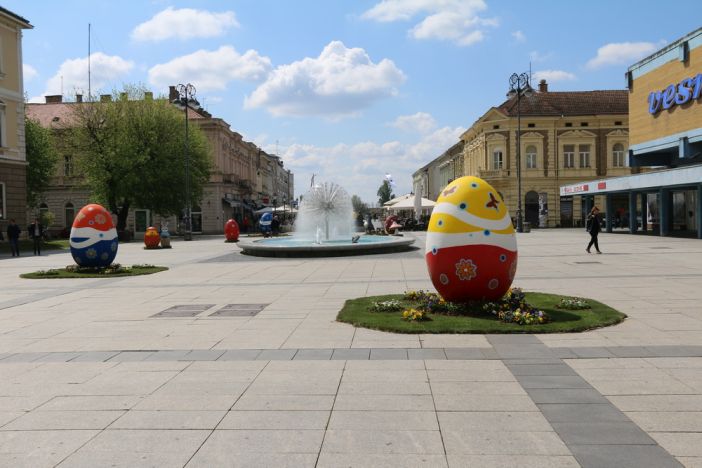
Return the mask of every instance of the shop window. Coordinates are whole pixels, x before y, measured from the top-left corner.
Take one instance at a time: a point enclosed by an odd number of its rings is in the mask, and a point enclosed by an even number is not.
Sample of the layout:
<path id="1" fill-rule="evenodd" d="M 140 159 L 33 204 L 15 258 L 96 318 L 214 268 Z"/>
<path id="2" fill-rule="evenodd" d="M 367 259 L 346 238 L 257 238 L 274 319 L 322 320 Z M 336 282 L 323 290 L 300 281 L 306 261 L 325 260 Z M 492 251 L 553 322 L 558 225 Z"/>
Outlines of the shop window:
<path id="1" fill-rule="evenodd" d="M 503 154 L 502 150 L 498 149 L 493 151 L 493 153 L 492 166 L 493 170 L 499 170 L 503 168 Z"/>
<path id="2" fill-rule="evenodd" d="M 526 165 L 527 169 L 533 169 L 537 168 L 537 151 L 535 145 L 531 145 L 526 148 Z"/>
<path id="3" fill-rule="evenodd" d="M 564 145 L 563 149 L 564 163 L 564 168 L 575 168 L 574 162 L 575 150 L 575 145 Z"/>
<path id="4" fill-rule="evenodd" d="M 623 144 L 618 143 L 613 146 L 613 167 L 626 167 L 625 154 Z"/>
<path id="5" fill-rule="evenodd" d="M 590 145 L 585 145 L 579 145 L 579 168 L 590 168 Z"/>
<path id="6" fill-rule="evenodd" d="M 74 206 L 71 202 L 67 202 L 65 206 L 65 227 L 69 229 L 72 225 L 75 217 L 75 210 Z"/>

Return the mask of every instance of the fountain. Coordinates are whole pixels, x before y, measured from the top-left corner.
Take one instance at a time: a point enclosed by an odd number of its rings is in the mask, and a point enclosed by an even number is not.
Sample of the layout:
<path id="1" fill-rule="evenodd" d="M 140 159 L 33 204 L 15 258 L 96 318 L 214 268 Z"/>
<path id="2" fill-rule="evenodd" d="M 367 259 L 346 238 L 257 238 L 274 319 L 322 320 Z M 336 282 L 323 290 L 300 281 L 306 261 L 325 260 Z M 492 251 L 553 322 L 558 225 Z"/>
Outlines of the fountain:
<path id="1" fill-rule="evenodd" d="M 351 198 L 345 190 L 337 184 L 327 182 L 314 185 L 308 193 L 303 196 L 298 213 L 293 236 L 240 242 L 244 254 L 260 256 L 276 256 L 280 257 L 297 256 L 329 256 L 354 255 L 405 250 L 414 243 L 414 239 L 390 236 L 364 235 L 359 237 L 355 235 Z"/>

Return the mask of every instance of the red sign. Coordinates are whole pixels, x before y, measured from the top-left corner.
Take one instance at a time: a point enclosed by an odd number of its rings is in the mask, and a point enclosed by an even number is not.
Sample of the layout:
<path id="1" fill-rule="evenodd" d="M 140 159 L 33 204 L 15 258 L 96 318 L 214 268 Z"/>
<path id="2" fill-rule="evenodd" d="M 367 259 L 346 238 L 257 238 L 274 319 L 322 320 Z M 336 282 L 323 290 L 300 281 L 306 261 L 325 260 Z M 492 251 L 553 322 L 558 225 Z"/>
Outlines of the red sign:
<path id="1" fill-rule="evenodd" d="M 597 185 L 598 190 L 606 189 L 606 182 L 602 181 L 604 182 L 598 182 L 598 187 Z"/>

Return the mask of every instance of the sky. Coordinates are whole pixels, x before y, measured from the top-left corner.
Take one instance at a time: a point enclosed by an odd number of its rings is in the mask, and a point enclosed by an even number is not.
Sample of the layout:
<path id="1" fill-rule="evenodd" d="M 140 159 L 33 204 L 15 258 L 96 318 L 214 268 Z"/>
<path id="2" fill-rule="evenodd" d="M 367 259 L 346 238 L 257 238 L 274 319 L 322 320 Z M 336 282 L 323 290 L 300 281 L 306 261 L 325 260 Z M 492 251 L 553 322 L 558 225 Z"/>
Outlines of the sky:
<path id="1" fill-rule="evenodd" d="M 479 117 L 505 99 L 510 74 L 532 71 L 533 82 L 546 78 L 550 91 L 624 89 L 626 67 L 700 26 L 695 14 L 677 14 L 698 11 L 698 3 L 690 1 L 535 0 L 531 2 L 504 0 L 330 0 L 152 1 L 6 0 L 1 5 L 27 19 L 35 28 L 24 32 L 23 47 L 25 93 L 31 102 L 43 102 L 45 95 L 88 92 L 88 23 L 91 27 L 91 85 L 93 94 L 110 93 L 128 84 L 142 84 L 157 95 L 166 95 L 170 84 L 191 83 L 197 88 L 197 100 L 214 116 L 224 119 L 233 129 L 268 152 L 280 155 L 295 175 L 296 197 L 308 191 L 313 173 L 316 181 L 333 181 L 372 205 L 377 203 L 377 189 L 389 173 L 397 196 L 412 191 L 412 173 L 447 150 Z"/>

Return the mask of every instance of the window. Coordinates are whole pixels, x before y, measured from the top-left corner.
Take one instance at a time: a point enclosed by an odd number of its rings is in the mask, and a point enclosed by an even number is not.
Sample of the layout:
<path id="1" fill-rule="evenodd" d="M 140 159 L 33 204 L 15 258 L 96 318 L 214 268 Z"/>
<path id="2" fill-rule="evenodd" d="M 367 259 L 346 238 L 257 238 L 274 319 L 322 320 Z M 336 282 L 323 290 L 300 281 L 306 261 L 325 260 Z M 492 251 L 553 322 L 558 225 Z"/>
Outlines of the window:
<path id="1" fill-rule="evenodd" d="M 6 214 L 6 200 L 5 187 L 5 183 L 1 182 L 0 183 L 0 219 L 6 219 L 7 215 Z"/>
<path id="2" fill-rule="evenodd" d="M 574 145 L 564 145 L 563 149 L 564 161 L 564 168 L 575 168 L 574 161 L 574 157 L 575 149 Z"/>
<path id="3" fill-rule="evenodd" d="M 537 151 L 535 145 L 531 145 L 526 148 L 526 167 L 529 169 L 533 169 L 537 168 Z"/>
<path id="4" fill-rule="evenodd" d="M 579 158 L 580 168 L 586 168 L 590 167 L 590 145 L 579 145 Z"/>
<path id="5" fill-rule="evenodd" d="M 588 122 L 581 122 L 580 125 L 582 127 L 588 127 L 589 123 L 588 125 Z"/>
<path id="6" fill-rule="evenodd" d="M 498 149 L 493 151 L 493 153 L 492 166 L 493 170 L 498 170 L 503 168 L 503 155 L 502 150 Z"/>
<path id="7" fill-rule="evenodd" d="M 622 144 L 618 143 L 613 146 L 613 167 L 626 167 L 625 161 L 625 157 L 624 148 Z"/>
<path id="8" fill-rule="evenodd" d="M 68 155 L 64 157 L 64 176 L 73 176 L 73 160 L 72 156 Z"/>
<path id="9" fill-rule="evenodd" d="M 6 147 L 6 108 L 4 101 L 0 100 L 0 147 Z"/>
<path id="10" fill-rule="evenodd" d="M 565 127 L 572 127 L 572 123 L 570 122 L 566 122 L 565 125 Z"/>
<path id="11" fill-rule="evenodd" d="M 68 228 L 72 227 L 73 222 L 75 217 L 75 211 L 74 206 L 72 203 L 68 202 L 65 206 L 65 227 Z"/>

